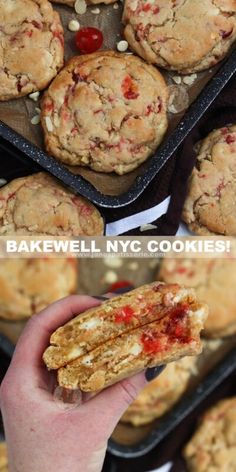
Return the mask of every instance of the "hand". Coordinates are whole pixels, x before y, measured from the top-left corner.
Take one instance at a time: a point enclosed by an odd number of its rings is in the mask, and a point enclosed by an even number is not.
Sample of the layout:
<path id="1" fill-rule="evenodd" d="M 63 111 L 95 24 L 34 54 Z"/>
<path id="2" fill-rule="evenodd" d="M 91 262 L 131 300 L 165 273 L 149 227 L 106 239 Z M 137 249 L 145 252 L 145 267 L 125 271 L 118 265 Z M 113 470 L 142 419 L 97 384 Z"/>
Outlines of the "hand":
<path id="1" fill-rule="evenodd" d="M 106 450 L 107 442 L 121 416 L 146 383 L 145 377 L 142 373 L 118 383 L 100 393 L 85 403 L 71 409 L 61 409 L 55 400 L 50 388 L 52 381 L 53 374 L 47 371 L 42 360 L 42 355 L 49 342 L 50 334 L 59 326 L 63 324 L 75 315 L 100 304 L 99 300 L 86 296 L 71 296 L 55 303 L 30 319 L 19 340 L 10 366 L 0 388 L 0 404 L 2 411 L 9 456 L 9 472 L 97 472 L 101 471 Z"/>

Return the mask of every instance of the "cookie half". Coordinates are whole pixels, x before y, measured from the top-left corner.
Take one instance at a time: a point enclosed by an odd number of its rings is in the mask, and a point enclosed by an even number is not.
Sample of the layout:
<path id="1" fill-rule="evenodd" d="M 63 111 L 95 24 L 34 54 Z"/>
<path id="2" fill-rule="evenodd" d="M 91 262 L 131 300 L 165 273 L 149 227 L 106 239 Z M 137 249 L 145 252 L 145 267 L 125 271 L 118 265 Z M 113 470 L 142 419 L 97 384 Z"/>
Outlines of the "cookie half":
<path id="1" fill-rule="evenodd" d="M 186 357 L 175 362 L 168 364 L 160 375 L 146 386 L 138 396 L 136 400 L 132 403 L 121 418 L 121 422 L 130 423 L 135 426 L 139 426 L 150 423 L 155 419 L 160 417 L 170 409 L 179 399 L 185 391 L 196 361 L 195 357 Z"/>
<path id="2" fill-rule="evenodd" d="M 109 52 L 99 52 L 94 54 L 80 56 L 72 58 L 52 83 L 42 99 L 41 108 L 41 120 L 44 132 L 46 149 L 52 155 L 66 164 L 87 166 L 96 171 L 102 172 L 124 174 L 136 168 L 152 154 L 161 141 L 167 128 L 167 115 L 166 110 L 168 93 L 166 84 L 161 74 L 153 67 L 146 64 L 138 58 L 132 55 Z"/>
<path id="3" fill-rule="evenodd" d="M 64 34 L 59 15 L 53 9 L 50 3 L 46 0 L 0 0 L 0 100 L 6 100 L 23 96 L 33 92 L 45 89 L 63 65 L 64 49 Z"/>
<path id="4" fill-rule="evenodd" d="M 236 167 L 236 125 L 232 125 L 215 130 L 204 139 L 200 147 L 197 157 L 196 164 L 189 179 L 188 186 L 188 194 L 184 205 L 182 217 L 185 222 L 194 233 L 201 235 L 217 235 L 236 236 L 236 181 L 235 177 Z"/>
<path id="5" fill-rule="evenodd" d="M 58 380 L 60 386 L 73 389 L 78 387 L 84 391 L 96 391 L 114 383 L 145 368 L 172 361 L 186 355 L 198 354 L 201 350 L 201 345 L 199 334 L 207 314 L 207 306 L 197 303 L 194 292 L 190 289 L 184 289 L 177 285 L 166 285 L 158 283 L 153 283 L 106 302 L 97 308 L 90 310 L 84 314 L 80 315 L 53 334 L 50 341 L 54 346 L 49 347 L 44 354 L 43 358 L 48 368 L 58 368 Z"/>
<path id="6" fill-rule="evenodd" d="M 162 280 L 166 283 L 179 283 L 195 289 L 198 299 L 202 302 L 207 303 L 209 310 L 209 314 L 204 326 L 204 335 L 208 337 L 219 338 L 230 335 L 236 334 L 236 303 L 235 296 L 236 274 L 236 259 L 200 259 L 202 258 L 172 259 L 166 258 L 163 261 L 160 269 L 157 274 L 157 279 Z"/>
<path id="7" fill-rule="evenodd" d="M 174 70 L 184 74 L 204 70 L 214 65 L 223 58 L 236 38 L 236 4 L 234 0 L 153 0 L 125 0 L 123 19 L 125 26 L 124 34 L 132 50 L 134 51 L 148 62 L 153 63 L 170 70 Z"/>
<path id="8" fill-rule="evenodd" d="M 71 294 L 76 292 L 77 286 L 77 264 L 75 260 L 63 258 L 53 259 L 41 258 L 43 259 L 2 259 L 0 266 L 0 317 L 10 320 L 18 320 L 29 317 L 43 309 L 51 303 Z"/>
<path id="9" fill-rule="evenodd" d="M 236 470 L 236 396 L 228 399 L 222 400 L 213 407 L 206 411 L 200 421 L 196 431 L 184 450 L 184 457 L 187 463 L 188 470 L 191 472 L 207 472 L 211 471 L 218 472 L 232 472 Z"/>
<path id="10" fill-rule="evenodd" d="M 33 175 L 16 179 L 11 182 L 0 189 L 0 235 L 40 235 L 63 236 L 76 236 L 83 235 L 87 236 L 102 235 L 104 230 L 104 226 L 103 219 L 97 209 L 88 201 L 80 196 L 76 195 L 66 188 L 62 186 L 59 182 L 48 174 L 42 172 Z"/>

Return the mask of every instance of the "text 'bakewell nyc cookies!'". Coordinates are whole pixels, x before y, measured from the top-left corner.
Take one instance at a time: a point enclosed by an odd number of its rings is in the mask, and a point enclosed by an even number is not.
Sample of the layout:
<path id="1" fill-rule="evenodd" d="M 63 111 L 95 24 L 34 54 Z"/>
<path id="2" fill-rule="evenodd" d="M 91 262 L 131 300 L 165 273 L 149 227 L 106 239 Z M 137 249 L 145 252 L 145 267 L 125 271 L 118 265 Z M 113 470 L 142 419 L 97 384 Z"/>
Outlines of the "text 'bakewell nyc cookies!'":
<path id="1" fill-rule="evenodd" d="M 177 285 L 167 285 L 155 282 L 104 302 L 98 307 L 89 310 L 83 314 L 78 316 L 55 331 L 51 336 L 50 340 L 51 344 L 44 353 L 43 358 L 48 369 L 57 369 L 59 386 L 71 389 L 79 389 L 86 392 L 100 390 L 144 369 L 176 360 L 184 356 L 200 354 L 201 350 L 200 332 L 203 328 L 208 311 L 207 306 L 198 302 L 193 289 L 186 289 Z"/>
<path id="2" fill-rule="evenodd" d="M 159 71 L 133 55 L 116 53 L 112 51 L 103 51 L 92 54 L 77 56 L 71 59 L 45 92 L 41 104 L 41 121 L 44 133 L 46 150 L 57 159 L 72 166 L 82 165 L 90 168 L 98 172 L 114 172 L 121 175 L 131 171 L 136 168 L 153 153 L 162 140 L 167 128 L 167 110 L 168 90 L 164 79 Z"/>

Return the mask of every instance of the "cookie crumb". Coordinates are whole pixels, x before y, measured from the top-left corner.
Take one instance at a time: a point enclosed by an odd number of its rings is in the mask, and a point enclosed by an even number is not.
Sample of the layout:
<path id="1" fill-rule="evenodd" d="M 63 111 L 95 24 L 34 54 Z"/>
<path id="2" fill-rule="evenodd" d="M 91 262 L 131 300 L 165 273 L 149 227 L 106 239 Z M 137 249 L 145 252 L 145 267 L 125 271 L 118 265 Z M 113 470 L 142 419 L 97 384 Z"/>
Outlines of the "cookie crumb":
<path id="1" fill-rule="evenodd" d="M 179 76 L 172 76 L 172 80 L 178 85 L 180 85 L 182 81 L 182 78 Z"/>
<path id="2" fill-rule="evenodd" d="M 83 14 L 85 13 L 87 9 L 87 5 L 85 1 L 86 0 L 76 0 L 74 7 L 77 14 Z"/>
<path id="3" fill-rule="evenodd" d="M 36 125 L 38 125 L 40 122 L 40 115 L 38 114 L 34 116 L 33 116 L 31 120 L 31 124 Z"/>
<path id="4" fill-rule="evenodd" d="M 80 23 L 76 20 L 70 20 L 68 24 L 68 29 L 73 32 L 75 32 L 79 30 L 80 28 Z"/>
<path id="5" fill-rule="evenodd" d="M 29 95 L 28 97 L 32 100 L 36 102 L 37 101 L 38 101 L 40 94 L 40 93 L 41 92 L 38 91 L 34 92 L 30 94 Z"/>
<path id="6" fill-rule="evenodd" d="M 119 7 L 118 3 L 114 3 L 113 7 L 115 10 L 119 8 Z"/>
<path id="7" fill-rule="evenodd" d="M 100 13 L 100 9 L 99 8 L 95 8 L 91 10 L 91 13 L 95 14 L 99 14 Z"/>
<path id="8" fill-rule="evenodd" d="M 175 85 L 171 85 L 167 88 L 169 89 L 169 94 L 168 111 L 171 113 L 176 114 L 181 112 L 188 108 L 189 104 L 189 98 L 188 93 L 185 87 L 180 85 L 181 86 Z"/>
<path id="9" fill-rule="evenodd" d="M 117 50 L 120 52 L 125 52 L 128 48 L 128 42 L 126 40 L 122 40 L 118 42 L 117 45 Z"/>

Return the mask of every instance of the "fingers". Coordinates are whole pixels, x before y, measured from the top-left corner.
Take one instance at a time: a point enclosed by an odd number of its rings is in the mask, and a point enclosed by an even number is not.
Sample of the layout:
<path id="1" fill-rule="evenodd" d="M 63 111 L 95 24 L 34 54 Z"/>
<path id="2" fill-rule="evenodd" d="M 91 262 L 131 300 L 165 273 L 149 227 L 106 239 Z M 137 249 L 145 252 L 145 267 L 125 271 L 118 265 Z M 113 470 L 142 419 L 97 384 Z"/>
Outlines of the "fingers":
<path id="1" fill-rule="evenodd" d="M 29 372 L 28 370 L 42 365 L 42 355 L 46 347 L 48 346 L 51 333 L 60 326 L 70 320 L 73 316 L 73 315 L 81 313 L 90 308 L 100 305 L 100 301 L 88 296 L 78 296 L 71 296 L 54 303 L 44 310 L 30 319 L 18 341 L 12 361 L 14 368 L 23 367 Z"/>
<path id="2" fill-rule="evenodd" d="M 74 411 L 74 415 L 79 417 L 81 407 L 84 411 L 88 408 L 89 413 L 93 419 L 94 425 L 99 424 L 99 427 L 106 437 L 107 440 L 113 431 L 120 418 L 127 408 L 134 400 L 147 383 L 144 373 L 144 371 L 132 377 L 124 380 L 106 389 L 94 397 Z"/>

